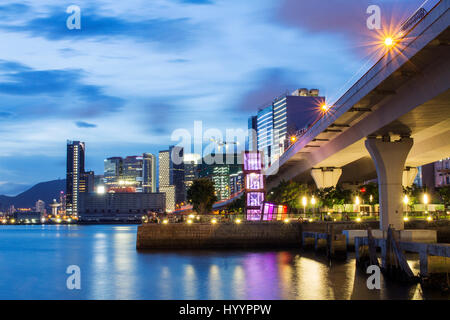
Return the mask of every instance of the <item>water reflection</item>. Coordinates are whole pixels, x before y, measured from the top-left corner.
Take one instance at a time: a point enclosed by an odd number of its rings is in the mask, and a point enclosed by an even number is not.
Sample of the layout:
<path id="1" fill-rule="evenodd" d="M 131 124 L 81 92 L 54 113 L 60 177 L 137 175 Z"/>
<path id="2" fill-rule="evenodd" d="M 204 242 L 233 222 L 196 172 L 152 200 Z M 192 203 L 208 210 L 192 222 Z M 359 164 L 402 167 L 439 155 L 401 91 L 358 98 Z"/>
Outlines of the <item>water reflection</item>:
<path id="1" fill-rule="evenodd" d="M 0 298 L 7 299 L 343 299 L 408 299 L 443 298 L 439 293 L 423 291 L 419 285 L 404 286 L 381 279 L 381 290 L 368 290 L 366 285 L 367 275 L 356 268 L 354 257 L 350 256 L 347 261 L 330 263 L 324 256 L 298 250 L 284 251 L 225 251 L 139 252 L 135 250 L 136 226 L 6 226 L 0 229 L 0 260 L 9 262 L 0 265 Z M 82 275 L 82 291 L 66 290 L 65 283 L 67 276 L 64 271 L 70 263 L 80 266 Z M 418 272 L 417 256 L 408 256 L 408 261 L 414 272 Z"/>

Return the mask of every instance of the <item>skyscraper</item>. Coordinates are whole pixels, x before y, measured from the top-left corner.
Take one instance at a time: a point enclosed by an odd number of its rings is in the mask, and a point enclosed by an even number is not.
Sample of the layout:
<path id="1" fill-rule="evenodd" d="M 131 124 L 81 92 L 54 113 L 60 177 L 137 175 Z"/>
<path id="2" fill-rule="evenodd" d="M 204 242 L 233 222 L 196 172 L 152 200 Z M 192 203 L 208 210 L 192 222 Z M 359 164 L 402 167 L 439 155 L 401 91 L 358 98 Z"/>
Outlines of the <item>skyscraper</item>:
<path id="1" fill-rule="evenodd" d="M 170 155 L 170 185 L 175 185 L 175 203 L 178 204 L 185 202 L 186 198 L 185 185 L 185 172 L 183 158 L 184 160 L 184 151 L 182 147 L 174 146 L 169 147 Z"/>
<path id="2" fill-rule="evenodd" d="M 156 158 L 153 154 L 149 153 L 144 153 L 143 156 L 143 168 L 142 172 L 143 176 L 143 183 L 142 188 L 144 193 L 154 193 L 157 191 L 156 188 L 156 178 L 157 180 L 156 171 Z"/>
<path id="3" fill-rule="evenodd" d="M 143 173 L 143 156 L 127 156 L 123 161 L 123 169 L 122 167 L 123 176 L 119 183 L 126 186 L 135 188 L 136 192 L 142 192 L 143 177 L 142 173 Z"/>
<path id="4" fill-rule="evenodd" d="M 171 213 L 175 208 L 175 186 L 170 184 L 171 179 L 170 178 L 170 150 L 159 151 L 159 192 L 164 193 L 166 198 L 166 210 Z"/>
<path id="5" fill-rule="evenodd" d="M 82 192 L 85 192 L 88 188 L 86 185 L 88 180 L 85 171 L 85 146 L 84 142 L 76 141 L 67 141 L 67 155 L 66 196 L 66 211 L 68 215 L 78 215 L 78 202 L 80 190 L 80 184 Z"/>
<path id="6" fill-rule="evenodd" d="M 120 180 L 122 176 L 122 163 L 123 159 L 120 157 L 111 157 L 104 160 L 104 183 L 109 187 L 113 187 L 118 185 Z"/>
<path id="7" fill-rule="evenodd" d="M 201 161 L 201 156 L 198 154 L 184 154 L 183 160 L 184 164 L 184 176 L 185 188 L 186 190 L 193 184 L 194 180 L 198 178 L 199 177 L 198 166 Z"/>
<path id="8" fill-rule="evenodd" d="M 277 98 L 269 105 L 258 111 L 256 118 L 257 142 L 257 149 L 264 152 L 264 161 L 265 165 L 269 165 L 278 159 L 284 152 L 290 137 L 297 136 L 311 125 L 319 116 L 318 110 L 321 104 L 325 101 L 324 97 L 319 97 L 319 91 L 316 89 L 309 90 L 305 89 L 298 89 L 290 94 L 285 94 Z M 255 126 L 250 117 L 249 122 L 249 130 Z"/>

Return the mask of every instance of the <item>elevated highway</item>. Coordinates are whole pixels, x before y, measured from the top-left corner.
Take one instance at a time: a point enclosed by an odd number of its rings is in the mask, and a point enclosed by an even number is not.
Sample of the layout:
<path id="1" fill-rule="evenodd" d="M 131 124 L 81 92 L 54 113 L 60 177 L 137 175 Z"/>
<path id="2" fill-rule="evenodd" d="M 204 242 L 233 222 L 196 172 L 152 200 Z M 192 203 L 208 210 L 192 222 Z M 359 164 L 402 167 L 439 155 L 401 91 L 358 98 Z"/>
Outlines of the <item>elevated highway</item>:
<path id="1" fill-rule="evenodd" d="M 266 170 L 268 188 L 274 187 L 282 180 L 315 181 L 319 188 L 333 186 L 340 182 L 352 182 L 378 178 L 380 187 L 381 228 L 386 229 L 390 224 L 399 229 L 403 229 L 402 186 L 411 184 L 417 172 L 416 167 L 450 156 L 450 31 L 449 27 L 450 15 L 449 8 L 450 0 L 441 0 L 400 38 L 396 41 L 394 46 L 330 108 L 328 112 L 311 126 L 283 155 Z"/>

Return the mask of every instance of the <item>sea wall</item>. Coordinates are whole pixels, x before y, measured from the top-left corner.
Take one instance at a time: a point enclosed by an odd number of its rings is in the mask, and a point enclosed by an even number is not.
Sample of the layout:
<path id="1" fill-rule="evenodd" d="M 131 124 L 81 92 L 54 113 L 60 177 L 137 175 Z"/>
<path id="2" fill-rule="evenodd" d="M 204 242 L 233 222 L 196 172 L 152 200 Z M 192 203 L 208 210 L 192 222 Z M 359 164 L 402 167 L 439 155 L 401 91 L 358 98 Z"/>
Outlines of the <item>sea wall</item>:
<path id="1" fill-rule="evenodd" d="M 300 248 L 301 244 L 301 224 L 297 223 L 262 223 L 222 224 L 209 224 L 195 223 L 190 225 L 182 223 L 176 224 L 145 224 L 138 227 L 136 246 L 139 249 L 229 249 L 270 248 Z"/>

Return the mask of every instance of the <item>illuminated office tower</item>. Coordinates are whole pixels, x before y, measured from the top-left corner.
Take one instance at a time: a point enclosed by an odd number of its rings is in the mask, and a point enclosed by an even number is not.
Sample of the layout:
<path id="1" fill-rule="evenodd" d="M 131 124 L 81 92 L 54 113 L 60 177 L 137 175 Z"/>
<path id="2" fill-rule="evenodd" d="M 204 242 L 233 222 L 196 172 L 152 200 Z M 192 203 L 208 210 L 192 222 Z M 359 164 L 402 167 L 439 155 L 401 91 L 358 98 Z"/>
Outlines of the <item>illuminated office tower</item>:
<path id="1" fill-rule="evenodd" d="M 104 160 L 104 183 L 109 187 L 117 187 L 122 176 L 122 163 L 123 159 L 120 157 L 112 157 Z"/>
<path id="2" fill-rule="evenodd" d="M 156 178 L 157 180 L 156 171 L 156 158 L 153 154 L 149 153 L 144 153 L 143 156 L 143 169 L 142 167 L 143 182 L 142 189 L 144 193 L 156 193 Z"/>
<path id="3" fill-rule="evenodd" d="M 170 185 L 175 185 L 175 203 L 178 204 L 184 203 L 186 200 L 185 172 L 184 161 L 183 163 L 184 155 L 184 150 L 182 147 L 174 146 L 169 147 L 170 163 Z"/>
<path id="4" fill-rule="evenodd" d="M 80 183 L 82 186 L 82 190 L 86 189 L 85 164 L 85 146 L 84 142 L 76 141 L 67 141 L 67 158 L 66 193 L 66 210 L 68 215 L 78 215 L 78 202 L 80 190 Z"/>
<path id="5" fill-rule="evenodd" d="M 186 191 L 191 187 L 194 181 L 194 180 L 198 179 L 199 176 L 198 167 L 201 161 L 201 156 L 198 154 L 184 154 L 183 160 L 184 164 L 184 179 L 185 187 Z"/>
<path id="6" fill-rule="evenodd" d="M 291 144 L 290 138 L 294 143 L 301 135 L 320 115 L 320 107 L 325 101 L 324 97 L 319 97 L 319 91 L 316 89 L 309 90 L 305 89 L 298 89 L 293 92 L 284 94 L 274 99 L 273 102 L 258 111 L 256 118 L 256 142 L 257 150 L 262 151 L 264 155 L 263 161 L 266 166 L 270 165 L 279 158 Z M 248 125 L 248 129 L 250 130 L 255 128 L 254 118 L 250 117 Z M 250 142 L 254 137 L 249 140 L 249 149 L 255 151 Z"/>
<path id="7" fill-rule="evenodd" d="M 170 184 L 170 150 L 159 151 L 159 193 L 164 193 L 166 198 L 166 209 L 169 213 L 175 210 L 175 186 Z"/>
<path id="8" fill-rule="evenodd" d="M 122 167 L 123 176 L 121 180 L 119 181 L 119 185 L 121 185 L 134 188 L 136 192 L 142 192 L 143 176 L 142 174 L 143 170 L 143 156 L 127 156 L 123 161 L 123 169 Z"/>

